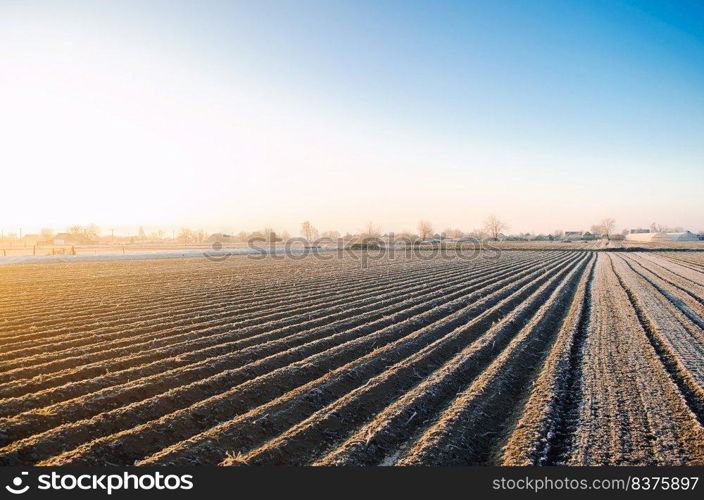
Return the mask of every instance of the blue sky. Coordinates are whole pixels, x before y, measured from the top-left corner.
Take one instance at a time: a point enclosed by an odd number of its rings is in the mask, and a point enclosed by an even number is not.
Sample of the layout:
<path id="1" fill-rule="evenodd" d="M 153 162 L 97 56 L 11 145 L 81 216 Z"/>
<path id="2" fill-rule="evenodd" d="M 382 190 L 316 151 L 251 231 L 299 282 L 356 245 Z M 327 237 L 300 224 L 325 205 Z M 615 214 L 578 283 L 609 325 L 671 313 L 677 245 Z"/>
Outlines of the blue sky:
<path id="1" fill-rule="evenodd" d="M 64 171 L 82 180 L 81 191 L 105 188 L 101 175 L 113 179 L 116 192 L 136 186 L 132 208 L 116 211 L 103 194 L 86 215 L 78 203 L 43 219 L 42 210 L 5 216 L 0 225 L 85 223 L 166 226 L 189 224 L 217 228 L 274 226 L 295 231 L 301 219 L 353 232 L 371 218 L 388 230 L 412 229 L 420 217 L 433 219 L 437 226 L 477 227 L 489 212 L 503 217 L 516 232 L 584 228 L 605 216 L 614 216 L 621 227 L 657 222 L 704 230 L 701 188 L 704 182 L 704 4 L 699 2 L 633 1 L 522 1 L 424 2 L 420 1 L 96 2 L 8 2 L 0 3 L 3 55 L 11 55 L 0 78 L 2 94 L 20 113 L 43 96 L 52 106 L 37 108 L 35 119 L 52 123 L 39 132 L 16 128 L 7 115 L 5 127 L 18 137 L 13 143 L 55 141 L 57 132 L 90 138 L 101 147 L 74 157 L 78 142 L 51 155 Z M 71 190 L 79 187 L 48 171 L 47 156 L 26 158 L 19 149 L 3 158 L 13 182 L 35 182 L 39 171 Z M 67 109 L 78 109 L 82 119 L 62 125 Z M 114 174 L 126 167 L 128 181 Z M 67 107 L 52 109 L 56 98 Z"/>

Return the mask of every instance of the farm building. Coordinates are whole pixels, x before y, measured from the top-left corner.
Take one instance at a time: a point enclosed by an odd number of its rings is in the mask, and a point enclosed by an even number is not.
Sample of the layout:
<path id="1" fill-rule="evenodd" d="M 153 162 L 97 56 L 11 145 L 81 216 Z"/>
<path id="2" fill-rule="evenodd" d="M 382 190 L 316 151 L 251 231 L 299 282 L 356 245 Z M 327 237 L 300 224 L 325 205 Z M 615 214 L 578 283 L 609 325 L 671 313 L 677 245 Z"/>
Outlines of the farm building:
<path id="1" fill-rule="evenodd" d="M 588 231 L 582 235 L 582 239 L 587 240 L 596 240 L 604 238 L 604 235 L 600 233 L 592 233 Z"/>
<path id="2" fill-rule="evenodd" d="M 566 231 L 564 234 L 564 238 L 562 238 L 566 241 L 574 241 L 581 240 L 583 237 L 583 231 Z"/>
<path id="3" fill-rule="evenodd" d="M 57 233 L 54 237 L 53 244 L 58 246 L 65 245 L 74 245 L 78 244 L 74 236 L 68 233 Z"/>
<path id="4" fill-rule="evenodd" d="M 626 239 L 630 241 L 649 242 L 678 241 L 698 241 L 698 236 L 688 231 L 683 232 L 671 233 L 660 232 L 638 233 L 634 233 L 626 235 Z"/>

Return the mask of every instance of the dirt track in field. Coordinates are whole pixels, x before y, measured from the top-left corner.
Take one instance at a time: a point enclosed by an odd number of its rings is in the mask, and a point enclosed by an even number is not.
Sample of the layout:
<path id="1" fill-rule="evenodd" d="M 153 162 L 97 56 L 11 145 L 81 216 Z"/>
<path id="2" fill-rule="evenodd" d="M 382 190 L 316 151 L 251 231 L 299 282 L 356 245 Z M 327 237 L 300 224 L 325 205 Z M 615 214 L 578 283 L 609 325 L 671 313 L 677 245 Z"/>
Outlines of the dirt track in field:
<path id="1" fill-rule="evenodd" d="M 13 265 L 0 270 L 0 464 L 119 464 L 166 465 L 172 464 L 407 465 L 704 464 L 704 252 L 600 252 L 581 250 L 509 251 L 468 260 L 408 257 L 370 261 L 368 269 L 351 259 L 314 260 L 231 258 L 220 263 L 199 259 L 144 260 Z"/>

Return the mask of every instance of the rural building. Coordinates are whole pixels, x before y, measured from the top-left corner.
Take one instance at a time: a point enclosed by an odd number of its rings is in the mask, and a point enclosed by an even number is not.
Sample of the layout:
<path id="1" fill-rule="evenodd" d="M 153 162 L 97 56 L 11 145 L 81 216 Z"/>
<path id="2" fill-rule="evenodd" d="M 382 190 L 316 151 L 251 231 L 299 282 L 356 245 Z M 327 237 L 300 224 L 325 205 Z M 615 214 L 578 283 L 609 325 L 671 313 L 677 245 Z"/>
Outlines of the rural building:
<path id="1" fill-rule="evenodd" d="M 61 245 L 75 245 L 79 243 L 74 239 L 74 236 L 68 233 L 57 233 L 54 237 L 53 244 L 58 246 Z"/>
<path id="2" fill-rule="evenodd" d="M 637 233 L 633 233 L 626 235 L 626 239 L 630 241 L 648 242 L 685 241 L 698 241 L 699 238 L 694 234 L 689 231 L 672 233 L 659 232 Z"/>
<path id="3" fill-rule="evenodd" d="M 685 232 L 669 233 L 665 233 L 667 237 L 670 241 L 698 241 L 698 236 L 693 233 L 689 231 L 683 231 Z"/>
<path id="4" fill-rule="evenodd" d="M 574 241 L 581 240 L 583 237 L 583 231 L 565 231 L 563 240 L 566 241 Z"/>
<path id="5" fill-rule="evenodd" d="M 582 235 L 582 239 L 587 240 L 594 240 L 601 239 L 605 236 L 600 233 L 592 233 L 588 231 Z"/>

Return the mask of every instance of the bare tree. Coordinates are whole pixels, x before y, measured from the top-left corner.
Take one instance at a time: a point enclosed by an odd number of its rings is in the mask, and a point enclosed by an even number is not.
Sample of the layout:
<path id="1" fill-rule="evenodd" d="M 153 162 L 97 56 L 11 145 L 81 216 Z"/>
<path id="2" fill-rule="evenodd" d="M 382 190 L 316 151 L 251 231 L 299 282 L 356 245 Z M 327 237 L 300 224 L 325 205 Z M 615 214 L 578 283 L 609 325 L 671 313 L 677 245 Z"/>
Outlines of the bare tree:
<path id="1" fill-rule="evenodd" d="M 101 230 L 96 224 L 90 224 L 84 228 L 84 235 L 86 240 L 90 241 L 94 241 L 98 240 Z"/>
<path id="2" fill-rule="evenodd" d="M 612 218 L 604 218 L 599 225 L 603 234 L 609 239 L 614 232 L 616 224 L 615 220 Z"/>
<path id="3" fill-rule="evenodd" d="M 196 238 L 195 232 L 188 228 L 182 228 L 179 233 L 177 238 L 181 243 L 185 244 L 192 243 Z"/>
<path id="4" fill-rule="evenodd" d="M 311 242 L 318 238 L 318 230 L 308 221 L 304 221 L 302 224 L 301 235 L 309 242 Z"/>
<path id="5" fill-rule="evenodd" d="M 484 230 L 475 228 L 465 235 L 469 238 L 475 240 L 484 240 L 487 235 L 487 234 Z"/>
<path id="6" fill-rule="evenodd" d="M 654 233 L 665 232 L 665 227 L 661 225 L 654 222 L 650 224 L 650 231 Z"/>
<path id="7" fill-rule="evenodd" d="M 280 241 L 282 241 L 281 237 L 271 228 L 267 227 L 268 228 L 264 228 L 263 232 L 264 236 L 266 242 L 272 243 Z"/>
<path id="8" fill-rule="evenodd" d="M 460 230 L 458 229 L 448 228 L 443 231 L 443 233 L 445 238 L 454 239 L 461 239 L 464 235 L 464 233 Z"/>
<path id="9" fill-rule="evenodd" d="M 97 241 L 100 234 L 100 228 L 94 224 L 91 224 L 87 226 L 83 226 L 77 225 L 69 227 L 67 231 L 72 237 L 80 242 L 84 243 L 88 243 L 92 242 Z"/>
<path id="10" fill-rule="evenodd" d="M 340 238 L 340 232 L 335 230 L 330 230 L 322 233 L 321 232 L 321 237 L 324 238 L 332 240 L 336 240 Z"/>
<path id="11" fill-rule="evenodd" d="M 54 236 L 54 232 L 53 229 L 49 228 L 42 228 L 40 232 L 42 241 L 46 242 L 50 242 L 52 241 Z"/>
<path id="12" fill-rule="evenodd" d="M 364 231 L 364 237 L 375 238 L 381 236 L 381 227 L 370 220 L 366 225 Z"/>
<path id="13" fill-rule="evenodd" d="M 304 221 L 301 225 L 301 234 L 306 240 L 310 241 L 312 233 L 312 226 L 310 222 L 308 221 Z"/>
<path id="14" fill-rule="evenodd" d="M 395 240 L 397 241 L 404 242 L 408 244 L 412 243 L 418 239 L 418 236 L 407 231 L 403 231 L 401 232 L 396 234 L 395 236 Z"/>
<path id="15" fill-rule="evenodd" d="M 484 222 L 484 229 L 489 235 L 492 239 L 497 240 L 499 236 L 502 231 L 508 228 L 508 226 L 494 215 L 490 215 Z"/>
<path id="16" fill-rule="evenodd" d="M 426 220 L 420 220 L 417 226 L 418 232 L 421 240 L 425 240 L 431 237 L 433 233 L 433 227 L 431 223 Z"/>

